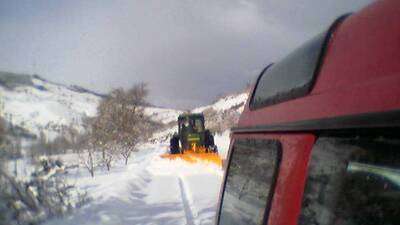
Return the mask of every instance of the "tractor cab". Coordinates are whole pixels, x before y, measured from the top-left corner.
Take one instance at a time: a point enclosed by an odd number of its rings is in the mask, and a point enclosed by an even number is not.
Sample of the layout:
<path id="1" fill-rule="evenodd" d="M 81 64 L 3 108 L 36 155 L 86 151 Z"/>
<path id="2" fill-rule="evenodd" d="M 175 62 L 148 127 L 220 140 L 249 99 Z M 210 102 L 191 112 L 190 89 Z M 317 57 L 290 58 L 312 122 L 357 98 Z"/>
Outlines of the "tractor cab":
<path id="1" fill-rule="evenodd" d="M 203 146 L 205 142 L 205 136 L 204 115 L 202 114 L 183 114 L 178 117 L 178 134 L 179 138 L 181 141 L 182 149 L 185 150 L 196 150 L 196 148 Z"/>
<path id="2" fill-rule="evenodd" d="M 178 120 L 178 133 L 175 133 L 170 140 L 170 149 L 169 153 L 161 155 L 162 158 L 166 158 L 173 159 L 179 158 L 192 163 L 201 161 L 208 162 L 222 166 L 222 160 L 218 154 L 217 147 L 214 142 L 214 137 L 208 129 L 205 129 L 205 122 L 204 115 L 200 113 L 190 114 L 191 113 L 187 113 L 179 115 Z"/>
<path id="3" fill-rule="evenodd" d="M 197 153 L 212 152 L 216 152 L 217 149 L 214 143 L 214 138 L 210 131 L 205 128 L 205 122 L 204 115 L 200 113 L 192 114 L 187 113 L 181 114 L 178 118 L 178 133 L 173 136 L 170 141 L 170 153 L 173 154 L 183 153 L 186 151 L 191 151 Z"/>

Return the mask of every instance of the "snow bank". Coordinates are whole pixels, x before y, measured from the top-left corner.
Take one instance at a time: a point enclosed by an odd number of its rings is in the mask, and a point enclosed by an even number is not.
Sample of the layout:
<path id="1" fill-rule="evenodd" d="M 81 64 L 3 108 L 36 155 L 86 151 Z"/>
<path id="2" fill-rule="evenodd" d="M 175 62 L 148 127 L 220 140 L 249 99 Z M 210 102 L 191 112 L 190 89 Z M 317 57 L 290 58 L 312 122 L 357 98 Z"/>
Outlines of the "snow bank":
<path id="1" fill-rule="evenodd" d="M 230 130 L 227 130 L 220 134 L 215 135 L 214 139 L 215 143 L 218 147 L 218 151 L 221 158 L 226 159 L 227 157 L 228 152 L 230 143 Z"/>

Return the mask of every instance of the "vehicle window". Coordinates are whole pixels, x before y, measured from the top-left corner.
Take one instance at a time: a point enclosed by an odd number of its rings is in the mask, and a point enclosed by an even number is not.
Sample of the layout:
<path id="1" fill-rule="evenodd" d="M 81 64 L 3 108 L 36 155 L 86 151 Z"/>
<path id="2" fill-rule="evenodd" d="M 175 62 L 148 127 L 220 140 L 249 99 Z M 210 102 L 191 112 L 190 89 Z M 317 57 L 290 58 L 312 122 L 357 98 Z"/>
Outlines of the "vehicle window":
<path id="1" fill-rule="evenodd" d="M 298 221 L 300 225 L 312 224 L 327 225 L 374 225 L 378 224 L 389 225 L 400 224 L 400 139 L 388 139 L 383 137 L 375 138 L 335 138 L 326 137 L 318 139 L 312 152 L 307 181 L 304 194 L 301 214 Z"/>
<path id="2" fill-rule="evenodd" d="M 279 62 L 268 67 L 263 73 L 259 79 L 257 86 L 250 105 L 254 109 L 274 104 L 303 96 L 309 92 L 313 83 L 314 77 L 314 72 L 318 65 L 320 55 L 323 48 L 326 32 L 324 32 L 309 41 Z"/>
<path id="3" fill-rule="evenodd" d="M 250 103 L 250 109 L 256 109 L 264 107 L 304 96 L 310 92 L 317 74 L 320 62 L 324 56 L 325 47 L 329 41 L 330 36 L 335 29 L 349 14 L 347 14 L 340 17 L 325 31 L 319 34 L 295 50 L 290 54 L 275 64 L 270 65 L 264 69 L 257 82 L 257 84 Z"/>
<path id="4" fill-rule="evenodd" d="M 255 225 L 261 224 L 267 217 L 267 209 L 271 199 L 273 186 L 278 168 L 279 164 L 281 147 L 279 141 L 269 140 L 263 140 L 246 139 L 236 141 L 234 145 L 223 195 L 223 199 L 220 213 L 219 224 L 224 225 L 231 225 L 235 224 L 240 225 Z"/>
<path id="5" fill-rule="evenodd" d="M 189 124 L 189 120 L 186 118 L 184 118 L 180 120 L 179 123 L 179 128 L 181 132 L 187 132 L 190 128 Z"/>
<path id="6" fill-rule="evenodd" d="M 203 125 L 203 121 L 200 119 L 196 119 L 195 122 L 194 126 L 195 125 L 194 129 L 198 132 L 202 132 L 204 130 Z"/>

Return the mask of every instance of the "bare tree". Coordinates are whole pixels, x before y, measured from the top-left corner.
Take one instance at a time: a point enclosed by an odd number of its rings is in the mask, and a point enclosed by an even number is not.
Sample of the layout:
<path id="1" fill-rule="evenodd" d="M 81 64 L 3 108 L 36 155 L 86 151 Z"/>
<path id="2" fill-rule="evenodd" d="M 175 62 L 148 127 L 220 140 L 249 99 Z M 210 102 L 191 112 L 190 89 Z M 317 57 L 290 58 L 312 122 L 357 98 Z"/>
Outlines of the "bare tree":
<path id="1" fill-rule="evenodd" d="M 7 154 L 3 151 L 5 151 L 7 146 L 6 145 L 6 130 L 4 118 L 0 117 L 0 149 L 2 149 L 2 151 L 0 151 L 0 173 L 3 169 L 4 163 L 2 162 Z"/>
<path id="2" fill-rule="evenodd" d="M 84 166 L 89 172 L 92 178 L 93 177 L 94 177 L 95 168 L 97 163 L 96 162 L 96 146 L 90 134 L 91 131 L 89 131 L 89 132 L 81 137 L 82 141 L 86 144 L 82 146 L 84 148 L 85 152 L 85 154 L 81 154 L 79 157 L 79 159 Z"/>
<path id="3" fill-rule="evenodd" d="M 71 124 L 71 125 L 66 127 L 65 130 L 66 136 L 70 143 L 70 145 L 73 151 L 79 155 L 80 154 L 79 150 L 79 140 L 78 142 L 79 133 L 77 129 Z"/>
<path id="4" fill-rule="evenodd" d="M 94 117 L 91 121 L 90 126 L 91 133 L 90 134 L 90 141 L 92 145 L 96 149 L 101 152 L 101 161 L 102 165 L 106 167 L 108 171 L 111 169 L 112 163 L 114 159 L 116 154 L 115 149 L 113 146 L 112 132 L 114 131 L 115 125 L 112 120 L 111 113 L 112 108 L 111 107 L 111 102 L 109 97 L 101 101 L 98 107 L 98 116 Z"/>
<path id="5" fill-rule="evenodd" d="M 90 147 L 87 149 L 87 153 L 86 157 L 83 158 L 84 165 L 87 170 L 88 170 L 91 175 L 91 177 L 94 177 L 95 165 L 95 149 Z"/>
<path id="6" fill-rule="evenodd" d="M 113 159 L 118 152 L 124 159 L 126 165 L 131 154 L 136 148 L 137 143 L 143 139 L 144 135 L 148 129 L 148 123 L 149 119 L 144 115 L 143 106 L 147 104 L 146 99 L 148 92 L 146 84 L 142 83 L 135 85 L 127 91 L 121 88 L 115 89 L 109 94 L 109 96 L 101 101 L 98 107 L 98 115 L 94 119 L 92 126 L 93 134 L 96 138 L 96 143 L 102 150 L 102 159 L 109 170 Z"/>
<path id="7" fill-rule="evenodd" d="M 0 118 L 0 144 L 4 142 L 3 141 L 5 136 L 5 122 L 3 118 L 1 116 Z"/>
<path id="8" fill-rule="evenodd" d="M 116 142 L 114 141 L 110 141 L 108 142 L 103 144 L 103 142 L 99 147 L 101 150 L 102 155 L 101 160 L 102 165 L 106 167 L 107 171 L 110 171 L 112 164 L 115 158 L 117 158 L 118 150 L 118 146 Z"/>
<path id="9" fill-rule="evenodd" d="M 136 150 L 136 146 L 139 142 L 145 138 L 145 134 L 148 129 L 148 125 L 146 116 L 144 114 L 143 107 L 146 103 L 146 98 L 148 94 L 148 90 L 146 84 L 141 83 L 134 86 L 126 92 L 119 92 L 116 99 L 121 108 L 120 114 L 118 122 L 118 130 L 117 135 L 115 138 L 119 144 L 120 148 L 120 154 L 124 159 L 126 165 L 132 152 Z"/>

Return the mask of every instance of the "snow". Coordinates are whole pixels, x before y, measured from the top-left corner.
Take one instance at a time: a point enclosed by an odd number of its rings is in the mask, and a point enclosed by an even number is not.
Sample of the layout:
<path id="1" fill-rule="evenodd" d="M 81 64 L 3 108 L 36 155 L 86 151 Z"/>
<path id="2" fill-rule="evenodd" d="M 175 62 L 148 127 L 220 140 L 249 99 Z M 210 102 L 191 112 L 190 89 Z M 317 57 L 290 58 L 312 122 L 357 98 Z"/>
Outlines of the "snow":
<path id="1" fill-rule="evenodd" d="M 211 108 L 218 112 L 222 112 L 226 110 L 228 110 L 237 106 L 241 105 L 242 106 L 237 109 L 238 113 L 243 111 L 243 106 L 247 100 L 248 94 L 249 93 L 245 92 L 244 93 L 229 95 L 220 99 L 211 105 L 204 106 L 196 108 L 191 111 L 194 113 L 199 113 Z"/>
<path id="2" fill-rule="evenodd" d="M 219 192 L 223 174 L 222 169 L 213 165 L 200 163 L 196 164 L 191 164 L 184 161 L 164 159 L 159 156 L 169 148 L 165 143 L 152 144 L 148 143 L 141 146 L 141 150 L 132 157 L 128 167 L 118 163 L 110 172 L 98 171 L 93 179 L 85 170 L 76 171 L 70 178 L 80 189 L 88 191 L 93 199 L 90 203 L 69 216 L 48 221 L 45 225 L 73 225 L 77 224 L 86 225 L 111 224 L 115 225 L 134 224 L 190 224 L 194 225 L 201 224 L 213 224 L 216 210 Z"/>
<path id="3" fill-rule="evenodd" d="M 159 156 L 169 150 L 168 141 L 165 136 L 174 132 L 175 128 L 170 128 L 154 134 L 152 143 L 141 144 L 139 151 L 132 156 L 127 167 L 120 162 L 112 168 L 110 172 L 104 170 L 96 171 L 94 179 L 89 174 L 83 167 L 71 174 L 69 179 L 81 190 L 87 191 L 93 199 L 90 203 L 69 216 L 48 221 L 45 225 L 71 225 L 80 224 L 84 225 L 113 224 L 172 224 L 206 225 L 214 223 L 220 189 L 223 176 L 223 169 L 213 164 L 203 163 L 192 164 L 179 159 L 174 160 L 164 159 Z M 216 143 L 219 147 L 219 152 L 222 158 L 226 157 L 228 151 L 230 130 L 228 130 L 215 136 Z M 72 154 L 55 156 L 70 164 L 78 159 Z"/>
<path id="4" fill-rule="evenodd" d="M 178 117 L 183 111 L 171 109 L 164 108 L 150 107 L 146 107 L 144 111 L 144 113 L 152 118 L 153 120 L 161 122 L 165 124 L 176 121 Z"/>
<path id="5" fill-rule="evenodd" d="M 230 140 L 230 130 L 226 130 L 221 134 L 216 134 L 214 138 L 214 141 L 218 148 L 219 155 L 224 159 L 228 158 L 227 157 L 228 152 L 229 148 Z"/>

